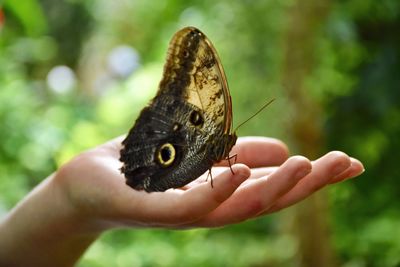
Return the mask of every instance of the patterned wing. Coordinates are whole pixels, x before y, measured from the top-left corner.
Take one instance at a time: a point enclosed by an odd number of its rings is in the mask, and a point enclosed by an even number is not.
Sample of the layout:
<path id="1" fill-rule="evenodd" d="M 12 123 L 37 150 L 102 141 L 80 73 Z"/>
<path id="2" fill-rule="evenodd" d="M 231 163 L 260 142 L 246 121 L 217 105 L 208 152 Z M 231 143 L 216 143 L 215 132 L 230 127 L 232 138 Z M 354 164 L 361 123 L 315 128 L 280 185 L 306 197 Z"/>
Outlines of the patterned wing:
<path id="1" fill-rule="evenodd" d="M 225 74 L 216 51 L 211 42 L 201 31 L 193 27 L 186 27 L 175 34 L 170 43 L 167 59 L 164 69 L 164 74 L 160 86 L 159 94 L 166 93 L 170 93 L 181 96 L 190 103 L 198 107 L 219 127 L 223 127 L 223 134 L 230 134 L 232 123 L 232 110 L 231 97 L 229 91 Z"/>
<path id="2" fill-rule="evenodd" d="M 141 113 L 135 124 L 124 141 L 120 159 L 124 164 L 121 170 L 127 179 L 127 184 L 136 189 L 143 189 L 147 191 L 164 191 L 169 188 L 175 188 L 180 187 L 192 181 L 209 169 L 216 162 L 226 157 L 236 140 L 236 134 L 231 134 L 232 114 L 231 98 L 228 89 L 224 72 L 214 47 L 204 34 L 192 26 L 181 30 L 175 34 L 170 44 L 163 75 L 157 94 L 150 104 Z"/>

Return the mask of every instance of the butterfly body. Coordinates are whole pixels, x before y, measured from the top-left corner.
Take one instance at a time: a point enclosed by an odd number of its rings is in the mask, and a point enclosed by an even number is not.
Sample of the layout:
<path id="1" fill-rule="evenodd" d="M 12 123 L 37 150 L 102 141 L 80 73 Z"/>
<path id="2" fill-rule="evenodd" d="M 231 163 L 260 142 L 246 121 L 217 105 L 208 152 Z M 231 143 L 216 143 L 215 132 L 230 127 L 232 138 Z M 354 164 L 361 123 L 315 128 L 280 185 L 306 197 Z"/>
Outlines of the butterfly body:
<path id="1" fill-rule="evenodd" d="M 175 34 L 171 42 L 164 70 L 163 78 L 160 83 L 158 93 L 148 106 L 144 108 L 123 143 L 120 160 L 124 163 L 121 170 L 125 175 L 127 184 L 136 189 L 150 191 L 164 191 L 169 188 L 179 188 L 192 181 L 211 168 L 213 164 L 229 156 L 229 152 L 236 141 L 236 135 L 231 132 L 231 101 L 226 81 L 225 75 L 215 50 L 205 35 L 195 28 L 187 27 Z"/>

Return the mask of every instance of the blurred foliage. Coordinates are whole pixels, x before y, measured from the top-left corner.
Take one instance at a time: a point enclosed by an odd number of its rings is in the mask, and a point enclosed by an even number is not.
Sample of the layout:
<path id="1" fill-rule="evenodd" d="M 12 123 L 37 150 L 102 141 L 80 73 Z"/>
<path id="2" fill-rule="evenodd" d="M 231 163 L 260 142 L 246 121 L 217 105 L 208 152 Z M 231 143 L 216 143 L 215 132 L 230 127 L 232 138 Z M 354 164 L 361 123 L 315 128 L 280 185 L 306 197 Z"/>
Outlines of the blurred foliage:
<path id="1" fill-rule="evenodd" d="M 294 117 L 280 81 L 285 26 L 289 20 L 287 10 L 294 2 L 262 0 L 252 1 L 205 0 L 137 1 L 10 0 L 0 2 L 0 136 L 0 212 L 6 212 L 32 188 L 64 162 L 84 150 L 128 131 L 140 110 L 154 94 L 160 77 L 168 42 L 175 31 L 186 25 L 196 25 L 209 36 L 218 50 L 227 74 L 233 100 L 235 125 L 245 120 L 260 106 L 272 98 L 278 99 L 268 109 L 241 128 L 238 135 L 270 135 L 291 143 L 285 129 Z M 313 71 L 307 79 L 310 97 L 323 105 L 323 114 L 327 144 L 325 149 L 340 149 L 364 161 L 367 170 L 363 177 L 330 188 L 331 222 L 335 249 L 342 267 L 400 266 L 400 187 L 396 184 L 400 174 L 397 165 L 400 146 L 400 74 L 400 34 L 400 2 L 396 0 L 338 0 L 332 1 L 328 18 L 319 28 L 314 45 L 315 60 Z M 123 230 L 107 233 L 91 247 L 79 265 L 83 267 L 106 266 L 295 266 L 296 238 L 281 232 L 281 226 L 287 222 L 279 216 L 270 217 L 216 230 L 196 230 L 180 232 L 153 230 Z M 128 78 L 110 65 L 112 51 L 122 46 L 130 53 L 140 55 Z M 55 72 L 55 66 L 68 66 L 61 72 Z M 55 77 L 57 86 L 50 82 Z"/>

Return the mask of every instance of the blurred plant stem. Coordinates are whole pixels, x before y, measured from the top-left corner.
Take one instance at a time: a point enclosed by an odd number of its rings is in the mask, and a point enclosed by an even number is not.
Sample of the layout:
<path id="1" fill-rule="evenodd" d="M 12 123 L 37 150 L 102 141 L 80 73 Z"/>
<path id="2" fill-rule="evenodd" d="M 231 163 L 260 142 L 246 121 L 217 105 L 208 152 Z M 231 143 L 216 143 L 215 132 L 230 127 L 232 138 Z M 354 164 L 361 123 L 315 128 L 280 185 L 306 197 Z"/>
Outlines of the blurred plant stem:
<path id="1" fill-rule="evenodd" d="M 291 124 L 287 126 L 288 134 L 296 145 L 297 153 L 304 154 L 312 160 L 320 156 L 325 145 L 322 126 L 322 107 L 317 98 L 311 94 L 306 82 L 307 77 L 312 75 L 315 65 L 314 53 L 316 36 L 320 26 L 326 19 L 330 10 L 330 2 L 317 0 L 307 1 L 296 0 L 288 10 L 288 22 L 284 37 L 283 62 L 281 74 L 281 80 L 293 113 Z M 294 207 L 291 211 L 292 222 L 286 230 L 297 236 L 298 248 L 299 266 L 310 267 L 332 267 L 337 266 L 333 249 L 331 245 L 328 217 L 329 212 L 326 193 L 322 191 L 307 199 L 301 204 Z"/>

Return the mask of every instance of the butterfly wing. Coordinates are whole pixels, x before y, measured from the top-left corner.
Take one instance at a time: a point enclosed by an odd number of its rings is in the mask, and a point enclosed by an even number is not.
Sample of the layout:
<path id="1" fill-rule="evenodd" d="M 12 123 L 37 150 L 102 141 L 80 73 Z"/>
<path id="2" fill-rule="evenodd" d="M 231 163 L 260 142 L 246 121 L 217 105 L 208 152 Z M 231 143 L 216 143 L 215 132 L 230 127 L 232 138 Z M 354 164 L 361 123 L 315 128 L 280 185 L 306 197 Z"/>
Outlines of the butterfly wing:
<path id="1" fill-rule="evenodd" d="M 232 106 L 225 75 L 214 47 L 204 34 L 192 26 L 181 30 L 175 34 L 170 44 L 163 75 L 156 97 L 152 100 L 149 106 L 143 109 L 134 126 L 123 143 L 123 147 L 121 151 L 122 171 L 127 179 L 127 184 L 134 188 L 149 191 L 163 191 L 171 187 L 175 188 L 180 187 L 195 179 L 211 167 L 213 163 L 226 157 L 236 140 L 236 135 L 230 134 L 232 121 Z"/>
<path id="2" fill-rule="evenodd" d="M 202 109 L 204 113 L 208 114 L 217 125 L 222 124 L 224 133 L 230 133 L 232 122 L 232 109 L 231 98 L 228 87 L 226 76 L 217 53 L 210 40 L 199 30 L 193 27 L 186 27 L 176 33 L 171 41 L 168 52 L 167 60 L 165 65 L 163 78 L 160 84 L 160 89 L 159 94 L 175 92 L 180 95 L 190 103 Z"/>

